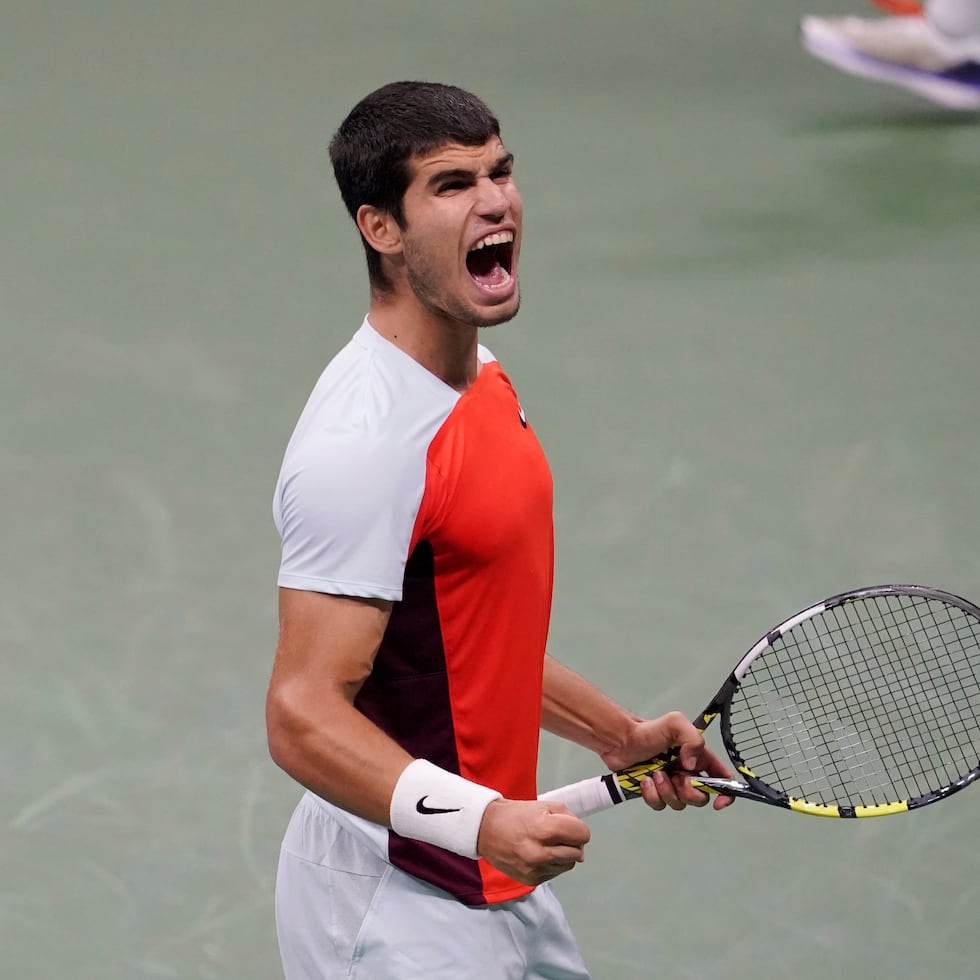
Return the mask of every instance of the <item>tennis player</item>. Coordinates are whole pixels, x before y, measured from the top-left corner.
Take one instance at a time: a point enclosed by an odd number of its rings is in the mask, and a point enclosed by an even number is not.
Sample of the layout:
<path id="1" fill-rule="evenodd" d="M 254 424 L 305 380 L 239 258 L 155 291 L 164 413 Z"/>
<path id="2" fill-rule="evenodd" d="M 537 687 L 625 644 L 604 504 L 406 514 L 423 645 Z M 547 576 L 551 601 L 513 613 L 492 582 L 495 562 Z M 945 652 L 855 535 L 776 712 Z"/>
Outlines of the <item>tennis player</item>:
<path id="1" fill-rule="evenodd" d="M 587 969 L 548 882 L 582 861 L 590 829 L 562 805 L 536 801 L 537 750 L 541 726 L 594 751 L 614 770 L 678 745 L 685 769 L 726 776 L 729 772 L 681 713 L 646 721 L 623 709 L 545 652 L 553 583 L 552 479 L 545 457 L 506 374 L 478 338 L 479 330 L 509 320 L 518 312 L 522 203 L 497 120 L 481 100 L 455 87 L 406 81 L 385 86 L 362 100 L 341 125 L 329 148 L 336 178 L 366 250 L 371 296 L 367 317 L 317 382 L 286 450 L 273 505 L 281 539 L 280 636 L 266 704 L 270 750 L 275 761 L 306 789 L 283 841 L 276 890 L 277 927 L 286 980 L 452 978 L 586 978 Z M 704 805 L 708 799 L 682 776 L 657 774 L 642 790 L 654 811 Z"/>

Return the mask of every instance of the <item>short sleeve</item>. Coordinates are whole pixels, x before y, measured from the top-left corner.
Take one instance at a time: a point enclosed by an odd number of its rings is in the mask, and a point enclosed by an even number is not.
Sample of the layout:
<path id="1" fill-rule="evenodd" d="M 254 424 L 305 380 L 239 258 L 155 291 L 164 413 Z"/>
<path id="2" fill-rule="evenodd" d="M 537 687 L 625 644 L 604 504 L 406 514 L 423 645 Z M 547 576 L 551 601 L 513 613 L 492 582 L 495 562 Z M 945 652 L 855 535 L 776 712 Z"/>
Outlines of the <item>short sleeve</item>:
<path id="1" fill-rule="evenodd" d="M 285 460 L 276 493 L 275 516 L 282 540 L 282 555 L 278 582 L 281 587 L 353 596 L 400 600 L 407 554 L 424 487 L 425 475 L 425 454 L 412 453 L 405 447 L 364 432 L 327 430 L 307 438 Z"/>

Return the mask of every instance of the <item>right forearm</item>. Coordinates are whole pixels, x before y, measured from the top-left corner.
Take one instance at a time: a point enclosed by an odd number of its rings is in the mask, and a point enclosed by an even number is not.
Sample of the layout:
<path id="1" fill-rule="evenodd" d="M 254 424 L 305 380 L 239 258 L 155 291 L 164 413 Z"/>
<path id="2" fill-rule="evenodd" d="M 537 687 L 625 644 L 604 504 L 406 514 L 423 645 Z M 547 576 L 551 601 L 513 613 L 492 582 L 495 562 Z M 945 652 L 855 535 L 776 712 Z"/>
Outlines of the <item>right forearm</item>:
<path id="1" fill-rule="evenodd" d="M 489 800 L 500 794 L 420 759 L 413 767 L 413 757 L 353 705 L 371 671 L 390 616 L 392 603 L 284 589 L 280 590 L 280 636 L 265 708 L 270 752 L 276 763 L 311 792 L 354 814 L 389 827 L 406 836 L 432 842 L 466 856 L 475 856 L 480 820 Z"/>
<path id="2" fill-rule="evenodd" d="M 270 754 L 275 762 L 294 779 L 313 793 L 344 809 L 377 823 L 389 826 L 389 807 L 395 784 L 412 757 L 342 696 L 318 697 L 315 709 L 289 697 L 285 690 L 270 695 L 267 705 L 267 724 Z"/>
<path id="3" fill-rule="evenodd" d="M 477 858 L 477 839 L 486 805 L 501 795 L 423 760 L 415 760 L 341 696 L 321 705 L 315 720 L 270 698 L 268 709 L 269 716 L 270 750 L 274 760 L 290 775 L 313 793 L 352 813 L 391 828 L 405 836 L 434 843 L 463 856 Z"/>
<path id="4" fill-rule="evenodd" d="M 412 757 L 354 706 L 354 698 L 372 670 L 374 657 L 383 638 L 391 610 L 390 602 L 284 589 L 280 589 L 280 634 L 266 701 L 266 718 L 270 753 L 278 765 L 313 793 L 353 813 L 384 825 L 388 823 L 392 789 Z"/>

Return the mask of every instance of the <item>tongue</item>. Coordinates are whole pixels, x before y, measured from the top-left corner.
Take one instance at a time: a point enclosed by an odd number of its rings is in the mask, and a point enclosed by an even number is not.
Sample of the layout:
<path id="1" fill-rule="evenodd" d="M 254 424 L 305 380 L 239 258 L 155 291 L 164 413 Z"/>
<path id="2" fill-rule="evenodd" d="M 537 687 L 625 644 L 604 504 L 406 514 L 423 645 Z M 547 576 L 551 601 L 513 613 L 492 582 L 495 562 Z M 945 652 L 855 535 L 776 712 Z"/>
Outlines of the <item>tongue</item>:
<path id="1" fill-rule="evenodd" d="M 509 278 L 509 274 L 497 259 L 495 249 L 487 248 L 471 253 L 467 258 L 467 265 L 470 275 L 478 284 L 489 287 L 498 286 L 506 282 Z"/>
<path id="2" fill-rule="evenodd" d="M 483 274 L 471 274 L 473 279 L 481 285 L 491 287 L 500 286 L 509 280 L 509 274 L 499 263 L 495 263 L 493 268 L 489 273 Z"/>

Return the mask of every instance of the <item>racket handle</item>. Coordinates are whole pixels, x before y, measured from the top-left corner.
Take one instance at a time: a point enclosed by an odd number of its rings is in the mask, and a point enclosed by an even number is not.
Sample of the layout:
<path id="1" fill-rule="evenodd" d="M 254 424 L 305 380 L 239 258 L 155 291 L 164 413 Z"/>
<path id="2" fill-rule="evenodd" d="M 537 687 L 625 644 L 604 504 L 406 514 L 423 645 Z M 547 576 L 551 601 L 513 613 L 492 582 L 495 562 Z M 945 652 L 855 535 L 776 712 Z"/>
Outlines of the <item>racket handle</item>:
<path id="1" fill-rule="evenodd" d="M 654 771 L 647 766 L 640 766 L 619 773 L 593 777 L 540 794 L 538 799 L 542 801 L 554 801 L 563 803 L 577 816 L 582 819 L 626 801 L 640 797 L 639 780 Z M 745 784 L 731 780 L 692 774 L 691 785 L 702 792 L 737 796 L 752 792 Z M 629 776 L 628 791 L 617 779 Z"/>
<path id="2" fill-rule="evenodd" d="M 624 801 L 624 796 L 614 800 L 607 781 L 602 775 L 585 779 L 578 782 L 554 789 L 539 795 L 538 800 L 564 803 L 578 817 L 583 818 L 602 811 Z"/>
<path id="3" fill-rule="evenodd" d="M 574 813 L 581 818 L 597 813 L 628 800 L 641 797 L 640 783 L 654 772 L 678 763 L 678 749 L 674 747 L 662 754 L 641 763 L 616 772 L 590 778 L 540 794 L 538 799 L 544 801 L 555 801 L 563 803 Z M 699 732 L 703 732 L 717 715 L 721 701 L 739 684 L 732 675 L 713 701 L 692 723 Z M 693 780 L 691 784 L 707 792 L 725 792 Z"/>

